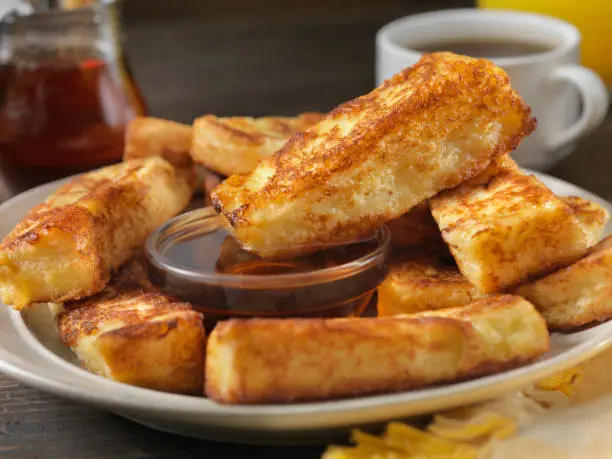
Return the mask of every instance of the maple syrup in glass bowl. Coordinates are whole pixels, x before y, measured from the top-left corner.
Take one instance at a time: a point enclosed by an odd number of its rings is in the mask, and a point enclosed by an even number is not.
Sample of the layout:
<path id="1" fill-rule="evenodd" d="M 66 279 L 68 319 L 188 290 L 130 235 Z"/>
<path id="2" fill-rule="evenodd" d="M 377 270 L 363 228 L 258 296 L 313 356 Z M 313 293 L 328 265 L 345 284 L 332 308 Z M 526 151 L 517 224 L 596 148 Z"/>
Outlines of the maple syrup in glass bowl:
<path id="1" fill-rule="evenodd" d="M 169 221 L 151 234 L 145 247 L 150 280 L 163 292 L 174 299 L 191 303 L 194 308 L 204 314 L 206 328 L 211 329 L 217 321 L 232 318 L 261 317 L 348 317 L 361 315 L 389 270 L 386 263 L 389 247 L 390 236 L 387 227 L 382 227 L 369 239 L 343 245 L 335 245 L 313 254 L 282 261 L 266 260 L 243 249 L 225 225 L 223 218 L 210 207 L 185 213 Z"/>

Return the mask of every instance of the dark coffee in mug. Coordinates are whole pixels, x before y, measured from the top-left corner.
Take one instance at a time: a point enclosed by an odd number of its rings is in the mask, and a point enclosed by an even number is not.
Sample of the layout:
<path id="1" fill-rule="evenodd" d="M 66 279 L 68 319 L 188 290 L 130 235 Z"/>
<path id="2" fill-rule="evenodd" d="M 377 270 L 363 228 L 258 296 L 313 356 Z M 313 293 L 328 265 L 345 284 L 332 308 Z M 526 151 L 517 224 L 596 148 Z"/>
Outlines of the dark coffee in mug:
<path id="1" fill-rule="evenodd" d="M 440 51 L 448 51 L 459 54 L 480 58 L 493 59 L 497 58 L 516 57 L 545 53 L 552 50 L 553 47 L 532 42 L 509 41 L 495 40 L 464 39 L 460 40 L 450 40 L 427 44 L 420 46 L 414 46 L 414 44 L 409 44 L 405 47 L 424 53 Z"/>

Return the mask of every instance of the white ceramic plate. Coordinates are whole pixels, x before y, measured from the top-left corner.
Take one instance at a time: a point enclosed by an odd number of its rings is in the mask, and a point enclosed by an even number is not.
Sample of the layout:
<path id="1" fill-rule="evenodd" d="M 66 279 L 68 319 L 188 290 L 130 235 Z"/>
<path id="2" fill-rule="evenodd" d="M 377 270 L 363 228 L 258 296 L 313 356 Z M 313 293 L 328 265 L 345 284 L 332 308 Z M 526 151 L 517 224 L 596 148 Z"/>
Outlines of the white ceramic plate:
<path id="1" fill-rule="evenodd" d="M 612 321 L 571 335 L 553 334 L 550 352 L 530 365 L 500 374 L 470 381 L 397 394 L 370 396 L 337 401 L 271 406 L 222 406 L 207 399 L 165 393 L 133 387 L 107 380 L 84 371 L 74 364 L 71 352 L 60 343 L 45 304 L 21 314 L 0 306 L 0 371 L 39 389 L 105 409 L 160 430 L 189 436 L 235 442 L 273 443 L 324 442 L 354 426 L 369 427 L 389 420 L 416 416 L 489 399 L 575 365 L 603 351 L 612 341 Z M 57 187 L 59 183 L 50 183 L 23 194 L 0 206 L 0 236 L 8 233 L 30 208 L 39 203 Z M 612 213 L 612 204 L 566 182 L 539 173 L 539 177 L 558 195 L 576 195 L 599 202 Z M 612 233 L 610 225 L 605 234 Z"/>

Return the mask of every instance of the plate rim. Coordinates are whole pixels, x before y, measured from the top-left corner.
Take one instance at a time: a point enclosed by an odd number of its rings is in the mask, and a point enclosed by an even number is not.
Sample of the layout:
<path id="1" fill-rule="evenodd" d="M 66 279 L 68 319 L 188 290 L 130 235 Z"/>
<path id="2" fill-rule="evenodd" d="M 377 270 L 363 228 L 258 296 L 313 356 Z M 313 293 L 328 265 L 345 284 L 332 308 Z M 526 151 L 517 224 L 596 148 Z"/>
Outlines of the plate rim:
<path id="1" fill-rule="evenodd" d="M 278 405 L 223 405 L 206 398 L 160 392 L 119 383 L 93 374 L 59 357 L 34 337 L 20 313 L 0 303 L 0 324 L 12 332 L 12 339 L 20 340 L 47 365 L 30 368 L 22 356 L 7 349 L 4 334 L 0 337 L 0 371 L 38 389 L 114 411 L 145 412 L 151 416 L 187 415 L 192 422 L 213 425 L 217 428 L 286 431 L 340 427 L 363 422 L 377 422 L 386 419 L 416 415 L 486 399 L 520 387 L 547 376 L 572 367 L 601 353 L 612 344 L 612 321 L 569 335 L 579 337 L 581 333 L 593 334 L 576 345 L 546 360 L 538 360 L 525 366 L 497 374 L 457 383 L 389 394 L 370 395 L 338 400 Z M 40 201 L 68 178 L 41 185 L 0 204 L 0 216 L 24 200 L 34 199 Z M 541 173 L 526 170 L 547 184 L 570 188 L 610 209 L 612 204 L 599 196 L 561 179 Z"/>
<path id="2" fill-rule="evenodd" d="M 48 360 L 65 379 L 27 369 L 27 361 L 21 368 L 8 360 L 24 360 L 20 356 L 6 350 L 0 337 L 0 371 L 33 386 L 68 398 L 87 402 L 113 410 L 141 410 L 144 406 L 149 413 L 163 416 L 174 413 L 200 418 L 205 414 L 214 417 L 215 427 L 284 430 L 321 429 L 322 423 L 318 421 L 312 422 L 312 415 L 333 415 L 334 419 L 324 422 L 324 427 L 340 427 L 346 424 L 346 416 L 358 415 L 350 418 L 357 422 L 370 422 L 376 417 L 369 414 L 369 410 L 386 411 L 381 419 L 389 418 L 389 409 L 395 407 L 404 412 L 401 407 L 407 404 L 434 405 L 443 405 L 447 408 L 466 404 L 465 399 L 484 400 L 517 388 L 526 386 L 531 382 L 572 367 L 599 354 L 611 345 L 612 322 L 604 323 L 587 330 L 568 335 L 572 336 L 599 331 L 597 335 L 547 360 L 542 360 L 505 372 L 472 380 L 418 390 L 318 402 L 278 405 L 221 405 L 203 397 L 166 393 L 119 383 L 91 373 L 64 360 L 48 349 L 33 336 L 36 346 L 32 346 L 19 331 L 17 324 L 32 335 L 19 312 L 2 310 L 0 316 L 9 314 L 13 332 L 24 343 L 42 360 Z M 399 416 L 411 416 L 430 412 L 419 409 Z M 475 391 L 485 391 L 490 395 L 484 396 Z"/>

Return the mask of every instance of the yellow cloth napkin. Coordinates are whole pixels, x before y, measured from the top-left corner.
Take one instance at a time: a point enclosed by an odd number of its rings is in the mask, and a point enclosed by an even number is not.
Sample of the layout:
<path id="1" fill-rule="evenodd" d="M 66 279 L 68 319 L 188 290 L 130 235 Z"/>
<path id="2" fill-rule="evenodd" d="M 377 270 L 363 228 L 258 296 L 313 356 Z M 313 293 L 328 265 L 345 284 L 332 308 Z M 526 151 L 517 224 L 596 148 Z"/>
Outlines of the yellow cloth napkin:
<path id="1" fill-rule="evenodd" d="M 612 459 L 612 433 L 607 432 L 612 426 L 612 348 L 579 367 L 550 377 L 534 385 L 492 401 L 469 407 L 457 409 L 438 414 L 424 430 L 400 423 L 390 423 L 383 434 L 376 436 L 357 431 L 353 432 L 352 439 L 356 446 L 349 447 L 330 446 L 323 455 L 324 459 L 507 459 L 527 458 L 548 459 Z"/>

